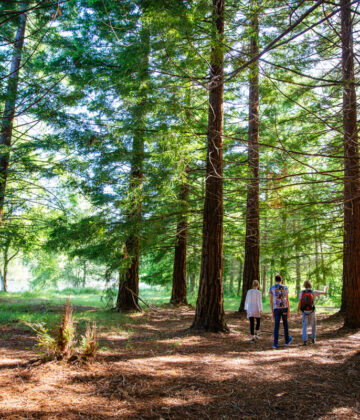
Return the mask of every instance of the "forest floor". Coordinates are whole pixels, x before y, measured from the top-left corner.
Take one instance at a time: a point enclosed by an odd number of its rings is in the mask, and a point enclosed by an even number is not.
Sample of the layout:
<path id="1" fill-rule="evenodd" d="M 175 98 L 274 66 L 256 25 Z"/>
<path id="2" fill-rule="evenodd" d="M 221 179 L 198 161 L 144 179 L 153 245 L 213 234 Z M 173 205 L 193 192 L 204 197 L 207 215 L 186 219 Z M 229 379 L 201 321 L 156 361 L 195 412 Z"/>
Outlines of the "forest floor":
<path id="1" fill-rule="evenodd" d="M 126 329 L 99 327 L 99 336 L 101 349 L 95 360 L 84 364 L 55 361 L 45 362 L 32 350 L 35 343 L 34 333 L 19 322 L 8 322 L 0 326 L 0 418 L 13 419 L 257 419 L 360 419 L 360 331 L 351 331 L 341 328 L 342 320 L 338 315 L 318 314 L 318 339 L 315 345 L 302 346 L 300 316 L 294 313 L 289 321 L 293 342 L 289 348 L 283 346 L 276 350 L 272 349 L 272 322 L 270 314 L 263 315 L 260 339 L 254 345 L 249 342 L 248 321 L 234 312 L 227 313 L 227 320 L 230 330 L 229 334 L 194 334 L 187 329 L 191 324 L 194 314 L 193 307 L 174 308 L 163 307 L 128 316 Z"/>

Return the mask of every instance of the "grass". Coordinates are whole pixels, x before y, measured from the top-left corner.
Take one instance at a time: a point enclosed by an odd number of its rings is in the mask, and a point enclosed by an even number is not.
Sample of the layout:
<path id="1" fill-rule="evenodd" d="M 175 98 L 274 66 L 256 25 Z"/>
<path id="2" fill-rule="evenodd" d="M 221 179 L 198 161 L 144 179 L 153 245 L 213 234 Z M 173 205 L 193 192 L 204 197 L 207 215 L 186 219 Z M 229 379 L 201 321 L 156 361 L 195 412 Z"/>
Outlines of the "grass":
<path id="1" fill-rule="evenodd" d="M 69 297 L 73 306 L 80 306 L 74 310 L 74 316 L 78 329 L 84 330 L 88 321 L 96 321 L 100 333 L 103 329 L 119 332 L 123 331 L 131 332 L 131 325 L 138 322 L 135 316 L 109 311 L 101 297 L 101 290 L 86 288 L 88 289 L 66 289 L 62 291 L 52 290 L 37 292 L 11 293 L 0 292 L 0 324 L 14 323 L 24 321 L 32 323 L 44 322 L 50 325 L 61 318 L 61 310 L 65 304 L 67 297 Z M 140 295 L 143 300 L 154 305 L 163 305 L 169 303 L 171 291 L 165 288 L 160 289 L 154 288 L 141 290 Z M 323 299 L 317 303 L 317 312 L 334 312 L 338 307 L 339 303 L 338 299 Z M 235 311 L 239 308 L 240 297 L 225 295 L 224 300 L 225 310 Z M 188 302 L 195 307 L 197 294 L 193 293 L 188 295 Z M 296 312 L 298 300 L 294 297 L 290 299 L 291 310 Z M 263 307 L 264 312 L 270 312 L 269 298 L 264 298 Z"/>

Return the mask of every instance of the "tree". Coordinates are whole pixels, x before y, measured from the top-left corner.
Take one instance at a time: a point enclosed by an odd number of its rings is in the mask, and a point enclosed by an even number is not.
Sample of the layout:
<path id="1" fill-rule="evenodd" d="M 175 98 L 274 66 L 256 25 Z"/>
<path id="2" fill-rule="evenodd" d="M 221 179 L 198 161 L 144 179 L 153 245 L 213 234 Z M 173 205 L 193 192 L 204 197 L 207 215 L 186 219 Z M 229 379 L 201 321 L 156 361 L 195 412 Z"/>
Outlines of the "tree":
<path id="1" fill-rule="evenodd" d="M 243 311 L 247 292 L 251 288 L 253 280 L 260 280 L 259 260 L 260 252 L 259 208 L 259 64 L 257 59 L 250 65 L 249 88 L 249 120 L 248 143 L 248 162 L 250 175 L 248 183 L 247 199 L 246 218 L 245 252 L 242 296 L 239 311 Z M 250 51 L 251 58 L 256 57 L 259 53 L 259 10 L 255 0 L 251 4 L 252 13 L 251 18 Z"/>
<path id="2" fill-rule="evenodd" d="M 223 290 L 222 286 L 223 264 L 223 140 L 223 117 L 224 63 L 224 14 L 225 0 L 212 0 L 212 40 L 210 66 L 209 99 L 206 175 L 205 198 L 203 220 L 203 236 L 200 280 L 198 296 L 196 307 L 195 317 L 191 329 L 217 332 L 222 331 L 227 331 L 223 306 Z"/>
<path id="3" fill-rule="evenodd" d="M 0 141 L 1 154 L 0 155 L 0 225 L 2 222 L 6 190 L 6 186 L 8 175 L 8 171 L 10 156 L 13 125 L 15 115 L 17 96 L 18 92 L 19 74 L 22 56 L 27 18 L 25 11 L 27 7 L 27 1 L 22 1 L 20 4 L 20 10 L 19 23 L 14 44 L 13 56 L 11 62 L 11 67 L 6 90 L 6 101 L 1 124 Z"/>
<path id="4" fill-rule="evenodd" d="M 349 327 L 360 328 L 360 234 L 360 181 L 358 139 L 357 113 L 354 65 L 353 32 L 353 20 L 350 0 L 341 0 L 341 33 L 342 55 L 343 93 L 343 122 L 344 174 L 344 236 L 343 241 L 344 245 L 343 264 L 343 285 L 342 308 L 345 312 L 345 325 Z"/>
<path id="5" fill-rule="evenodd" d="M 141 53 L 139 57 L 139 69 L 137 77 L 139 82 L 139 86 L 137 102 L 132 111 L 134 131 L 133 136 L 130 182 L 129 192 L 131 196 L 128 220 L 130 224 L 130 234 L 126 241 L 126 252 L 129 258 L 128 262 L 128 266 L 124 275 L 120 275 L 119 284 L 119 291 L 116 306 L 118 310 L 138 310 L 139 278 L 140 238 L 142 203 L 142 196 L 144 149 L 144 133 L 146 129 L 147 98 L 149 73 L 150 37 L 150 33 L 143 17 L 140 35 Z"/>
<path id="6" fill-rule="evenodd" d="M 173 273 L 171 303 L 176 304 L 187 304 L 186 272 L 186 256 L 187 234 L 188 226 L 186 213 L 188 206 L 189 193 L 188 176 L 186 178 L 183 182 L 180 187 L 179 200 L 180 198 L 180 214 L 177 226 Z M 186 175 L 189 170 L 187 167 Z"/>

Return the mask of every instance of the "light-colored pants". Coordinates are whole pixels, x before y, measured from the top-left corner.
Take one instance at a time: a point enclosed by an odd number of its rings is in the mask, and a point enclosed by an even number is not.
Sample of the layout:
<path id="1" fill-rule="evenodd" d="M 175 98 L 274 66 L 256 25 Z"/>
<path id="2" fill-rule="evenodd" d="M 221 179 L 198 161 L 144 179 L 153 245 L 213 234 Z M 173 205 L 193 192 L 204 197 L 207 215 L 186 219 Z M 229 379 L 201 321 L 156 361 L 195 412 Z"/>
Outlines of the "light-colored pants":
<path id="1" fill-rule="evenodd" d="M 303 312 L 302 323 L 302 335 L 303 341 L 306 341 L 308 336 L 307 331 L 308 325 L 311 325 L 312 332 L 311 334 L 311 338 L 315 340 L 316 336 L 316 315 L 315 311 L 312 312 L 307 314 Z"/>

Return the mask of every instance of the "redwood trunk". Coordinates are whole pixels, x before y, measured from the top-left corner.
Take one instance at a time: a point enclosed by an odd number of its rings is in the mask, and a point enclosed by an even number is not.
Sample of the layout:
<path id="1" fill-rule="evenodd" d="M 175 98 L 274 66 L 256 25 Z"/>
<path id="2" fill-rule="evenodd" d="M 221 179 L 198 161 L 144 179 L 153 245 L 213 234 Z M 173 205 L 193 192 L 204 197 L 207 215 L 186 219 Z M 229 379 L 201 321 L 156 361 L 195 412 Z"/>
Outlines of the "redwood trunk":
<path id="1" fill-rule="evenodd" d="M 238 281 L 237 296 L 240 296 L 241 287 L 242 283 L 243 267 L 242 259 L 241 261 L 240 259 L 239 266 L 239 274 Z"/>
<path id="2" fill-rule="evenodd" d="M 245 254 L 242 294 L 239 311 L 243 311 L 247 292 L 252 286 L 253 279 L 260 280 L 259 258 L 260 250 L 259 210 L 259 67 L 257 60 L 250 65 L 250 69 L 249 108 L 249 121 L 248 144 L 248 163 L 250 171 L 250 179 L 248 184 L 247 197 L 246 223 Z M 251 20 L 250 53 L 252 57 L 257 56 L 259 53 L 258 37 L 259 33 L 258 10 L 253 13 Z"/>
<path id="3" fill-rule="evenodd" d="M 22 56 L 27 16 L 24 12 L 27 6 L 27 2 L 22 2 L 20 5 L 20 9 L 21 13 L 19 19 L 19 24 L 15 39 L 13 56 L 11 64 L 11 68 L 6 91 L 6 101 L 3 116 L 0 135 L 0 148 L 1 152 L 0 157 L 0 224 L 2 223 L 7 180 L 10 155 L 11 144 L 13 125 L 15 114 L 19 77 L 19 72 Z"/>
<path id="4" fill-rule="evenodd" d="M 134 106 L 133 113 L 134 136 L 133 134 L 130 186 L 129 190 L 131 197 L 131 206 L 128 217 L 129 235 L 126 241 L 126 248 L 129 261 L 125 274 L 119 276 L 119 289 L 116 308 L 123 311 L 139 310 L 138 298 L 139 290 L 139 272 L 140 250 L 140 236 L 142 217 L 142 199 L 143 171 L 144 149 L 144 134 L 146 127 L 146 119 L 147 97 L 148 89 L 147 82 L 149 75 L 150 34 L 147 28 L 142 28 L 140 36 L 141 45 L 143 45 L 142 54 L 139 58 L 139 64 L 138 79 L 140 84 L 139 93 L 139 103 Z"/>
<path id="5" fill-rule="evenodd" d="M 199 290 L 194 321 L 192 325 L 192 329 L 217 332 L 222 331 L 227 331 L 223 306 L 223 290 L 222 286 L 223 264 L 223 138 L 223 92 L 224 70 L 224 0 L 213 0 L 213 20 L 214 30 L 212 34 L 211 69 L 209 88 L 208 140 L 207 151 L 205 197 L 203 223 L 203 235 L 201 268 Z"/>
<path id="6" fill-rule="evenodd" d="M 344 229 L 343 285 L 342 308 L 345 312 L 345 325 L 349 327 L 357 328 L 360 327 L 360 211 L 359 166 L 358 137 L 355 81 L 354 66 L 353 37 L 352 16 L 350 2 L 349 0 L 341 0 L 342 71 L 344 84 L 343 93 L 343 123 L 344 135 L 343 139 L 344 151 Z"/>
<path id="7" fill-rule="evenodd" d="M 183 210 L 177 225 L 176 239 L 174 263 L 171 302 L 173 304 L 187 304 L 186 266 L 186 259 L 187 237 L 187 231 L 188 227 L 186 214 L 189 191 L 189 186 L 187 180 L 181 185 L 180 198 L 182 210 Z"/>

